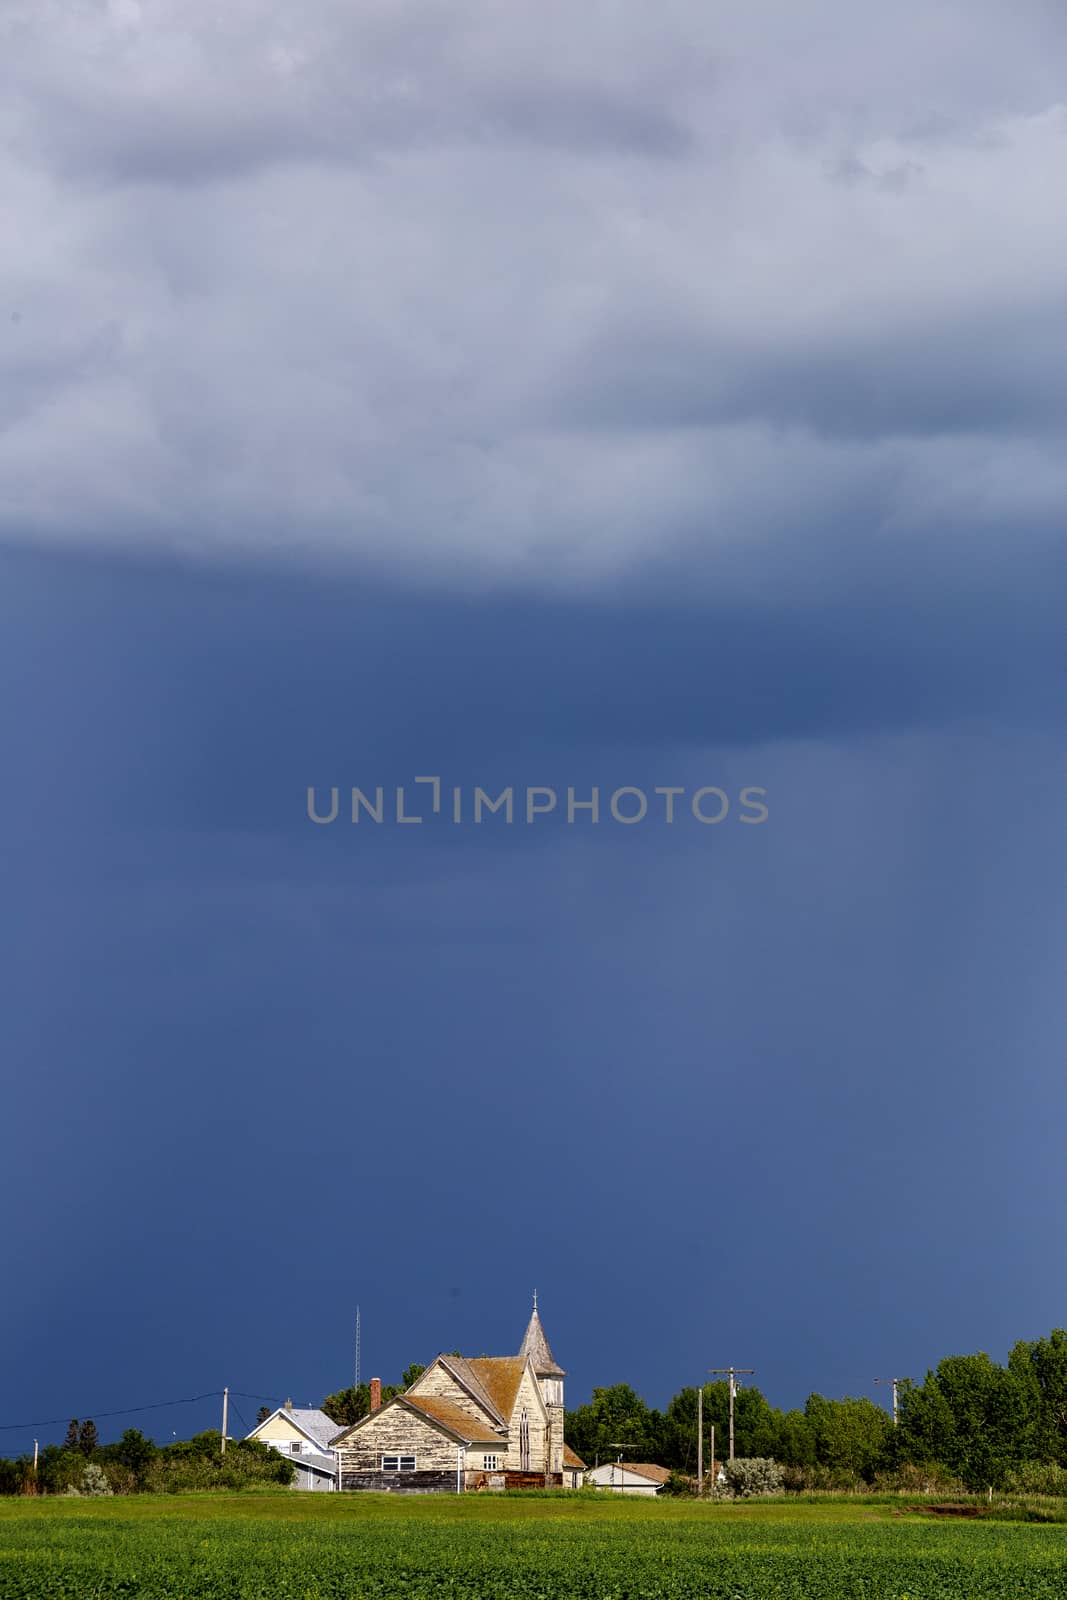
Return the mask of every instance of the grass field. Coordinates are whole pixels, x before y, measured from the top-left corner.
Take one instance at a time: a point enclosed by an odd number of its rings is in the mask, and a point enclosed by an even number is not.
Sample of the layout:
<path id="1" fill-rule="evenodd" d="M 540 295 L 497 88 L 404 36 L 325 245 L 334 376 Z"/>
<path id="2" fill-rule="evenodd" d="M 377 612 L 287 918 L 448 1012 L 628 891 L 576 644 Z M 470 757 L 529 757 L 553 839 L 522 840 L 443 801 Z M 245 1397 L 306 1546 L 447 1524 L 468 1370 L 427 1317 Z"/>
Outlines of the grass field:
<path id="1" fill-rule="evenodd" d="M 0 1597 L 63 1596 L 78 1600 L 125 1595 L 187 1600 L 210 1596 L 238 1600 L 314 1600 L 320 1597 L 455 1597 L 529 1597 L 533 1600 L 636 1600 L 712 1596 L 726 1600 L 982 1600 L 1005 1597 L 1062 1600 L 1067 1596 L 1067 1528 L 990 1521 L 938 1522 L 883 1503 L 699 1505 L 679 1501 L 624 1502 L 602 1499 L 336 1497 L 279 1493 L 101 1500 L 17 1499 L 0 1502 Z"/>

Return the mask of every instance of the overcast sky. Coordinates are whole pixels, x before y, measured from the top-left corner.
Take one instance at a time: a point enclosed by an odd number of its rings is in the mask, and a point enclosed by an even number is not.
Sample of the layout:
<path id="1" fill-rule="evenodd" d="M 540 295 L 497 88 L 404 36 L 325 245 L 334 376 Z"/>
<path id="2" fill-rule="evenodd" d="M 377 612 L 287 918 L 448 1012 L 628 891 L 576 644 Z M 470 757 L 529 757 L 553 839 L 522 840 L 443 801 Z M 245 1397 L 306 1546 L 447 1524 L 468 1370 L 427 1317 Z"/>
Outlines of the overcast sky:
<path id="1" fill-rule="evenodd" d="M 19 1312 L 0 1327 L 0 1422 L 100 1410 L 223 1386 L 314 1400 L 348 1380 L 354 1303 L 364 1306 L 367 1362 L 388 1379 L 441 1348 L 517 1348 L 534 1283 L 574 1401 L 624 1378 L 658 1404 L 709 1365 L 750 1364 L 773 1401 L 852 1392 L 966 1349 L 1006 1350 L 1066 1317 L 1046 1266 L 1062 1252 L 1065 549 L 1067 14 L 1050 0 L 1003 4 L 538 4 L 11 0 L 0 19 L 0 340 L 0 638 L 3 736 L 8 1194 L 26 1201 L 0 1252 Z M 429 772 L 451 786 L 591 786 L 767 788 L 767 823 L 596 825 L 311 825 L 306 786 L 392 788 Z"/>

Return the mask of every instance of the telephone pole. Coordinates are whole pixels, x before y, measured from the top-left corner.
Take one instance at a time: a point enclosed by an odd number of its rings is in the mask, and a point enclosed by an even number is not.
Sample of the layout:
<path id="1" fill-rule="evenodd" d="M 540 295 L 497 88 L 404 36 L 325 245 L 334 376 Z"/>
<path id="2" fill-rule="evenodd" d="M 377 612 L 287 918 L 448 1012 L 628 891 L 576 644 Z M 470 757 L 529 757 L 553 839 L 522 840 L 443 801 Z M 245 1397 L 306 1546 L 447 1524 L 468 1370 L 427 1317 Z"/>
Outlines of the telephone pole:
<path id="1" fill-rule="evenodd" d="M 361 1323 L 360 1308 L 357 1303 L 355 1321 L 354 1379 L 354 1389 L 359 1390 L 361 1378 Z"/>
<path id="2" fill-rule="evenodd" d="M 221 1438 L 221 1447 L 220 1454 L 224 1456 L 226 1449 L 228 1417 L 228 1385 L 223 1389 L 222 1423 Z"/>
<path id="3" fill-rule="evenodd" d="M 737 1386 L 736 1381 L 737 1374 L 750 1375 L 754 1373 L 755 1369 L 745 1369 L 731 1366 L 723 1369 L 709 1369 L 711 1374 L 728 1376 L 729 1380 L 729 1459 L 734 1460 L 734 1403 Z"/>
<path id="4" fill-rule="evenodd" d="M 873 1381 L 877 1384 L 890 1384 L 892 1388 L 892 1415 L 894 1427 L 898 1425 L 899 1414 L 898 1399 L 898 1387 L 907 1380 L 900 1378 L 878 1378 Z"/>

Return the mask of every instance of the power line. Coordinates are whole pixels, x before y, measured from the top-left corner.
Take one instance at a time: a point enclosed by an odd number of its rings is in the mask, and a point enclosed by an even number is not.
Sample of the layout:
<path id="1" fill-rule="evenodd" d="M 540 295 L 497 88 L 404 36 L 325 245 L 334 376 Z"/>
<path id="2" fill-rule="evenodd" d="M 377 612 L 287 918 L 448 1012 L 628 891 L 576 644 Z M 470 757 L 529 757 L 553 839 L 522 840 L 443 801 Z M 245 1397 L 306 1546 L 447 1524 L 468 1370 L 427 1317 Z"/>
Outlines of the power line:
<path id="1" fill-rule="evenodd" d="M 222 1391 L 210 1391 L 204 1394 L 129 1408 L 103 1411 L 92 1408 L 84 1408 L 80 1413 L 87 1418 L 102 1419 L 117 1416 L 129 1415 L 178 1405 L 191 1404 L 221 1395 Z M 0 1424 L 0 1431 L 12 1431 L 37 1427 L 45 1427 L 64 1424 L 70 1421 L 71 1412 L 59 1417 L 20 1423 Z"/>

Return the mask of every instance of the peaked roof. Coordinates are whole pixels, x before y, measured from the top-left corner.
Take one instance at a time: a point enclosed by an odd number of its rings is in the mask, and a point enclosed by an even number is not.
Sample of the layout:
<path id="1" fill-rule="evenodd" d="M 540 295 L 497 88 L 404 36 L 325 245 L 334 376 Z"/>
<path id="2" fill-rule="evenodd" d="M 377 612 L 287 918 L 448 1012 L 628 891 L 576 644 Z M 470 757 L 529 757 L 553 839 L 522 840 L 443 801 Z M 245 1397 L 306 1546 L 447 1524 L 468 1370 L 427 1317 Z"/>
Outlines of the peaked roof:
<path id="1" fill-rule="evenodd" d="M 586 1469 L 586 1464 L 565 1440 L 563 1447 L 563 1462 L 564 1466 L 569 1468 Z"/>
<path id="2" fill-rule="evenodd" d="M 255 1438 L 278 1417 L 286 1418 L 312 1443 L 325 1450 L 340 1430 L 340 1425 L 318 1408 L 293 1408 L 279 1407 L 267 1418 L 256 1426 L 246 1437 Z"/>
<path id="3" fill-rule="evenodd" d="M 407 1410 L 448 1433 L 461 1444 L 485 1443 L 500 1446 L 503 1429 L 498 1429 L 494 1423 L 474 1418 L 450 1401 L 436 1396 L 404 1394 L 395 1397 L 373 1412 L 368 1413 L 340 1433 L 335 1440 L 335 1446 L 341 1447 L 357 1432 L 375 1425 L 389 1412 L 395 1409 Z"/>
<path id="4" fill-rule="evenodd" d="M 501 1432 L 494 1425 L 472 1417 L 457 1406 L 440 1397 L 420 1396 L 403 1397 L 406 1406 L 419 1412 L 430 1420 L 438 1423 L 466 1443 L 490 1443 L 496 1445 L 501 1443 Z"/>
<path id="5" fill-rule="evenodd" d="M 535 1303 L 519 1352 L 520 1357 L 530 1357 L 537 1376 L 565 1376 L 565 1370 L 556 1363 L 547 1340 Z"/>
<path id="6" fill-rule="evenodd" d="M 656 1464 L 642 1463 L 623 1462 L 601 1463 L 601 1469 L 613 1466 L 623 1472 L 638 1476 L 653 1482 L 662 1484 L 668 1482 L 671 1475 L 669 1470 Z"/>

